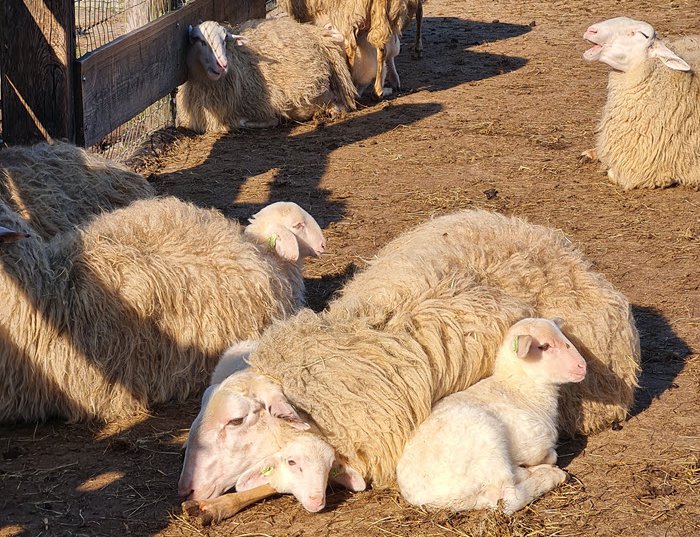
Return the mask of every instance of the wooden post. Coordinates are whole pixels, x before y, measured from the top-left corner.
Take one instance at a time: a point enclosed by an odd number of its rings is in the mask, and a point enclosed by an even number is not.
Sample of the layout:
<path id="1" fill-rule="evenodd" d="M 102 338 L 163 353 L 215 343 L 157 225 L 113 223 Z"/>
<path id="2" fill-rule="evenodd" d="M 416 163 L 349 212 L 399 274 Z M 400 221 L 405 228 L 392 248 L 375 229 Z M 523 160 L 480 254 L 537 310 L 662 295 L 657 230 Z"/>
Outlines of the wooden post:
<path id="1" fill-rule="evenodd" d="M 2 103 L 3 138 L 8 144 L 28 143 L 42 139 L 63 138 L 74 139 L 73 61 L 75 56 L 74 25 L 74 0 L 0 0 L 0 63 Z"/>

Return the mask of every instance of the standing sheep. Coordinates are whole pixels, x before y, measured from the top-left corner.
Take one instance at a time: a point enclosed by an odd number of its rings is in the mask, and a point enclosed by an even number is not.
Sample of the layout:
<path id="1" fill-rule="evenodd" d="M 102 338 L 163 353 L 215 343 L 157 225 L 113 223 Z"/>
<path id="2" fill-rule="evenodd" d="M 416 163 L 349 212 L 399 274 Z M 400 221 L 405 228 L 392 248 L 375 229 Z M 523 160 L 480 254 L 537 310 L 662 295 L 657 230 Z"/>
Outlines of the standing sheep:
<path id="1" fill-rule="evenodd" d="M 566 480 L 566 473 L 556 467 L 557 409 L 559 385 L 580 382 L 585 377 L 586 362 L 560 330 L 562 320 L 530 319 L 518 321 L 508 332 L 496 356 L 493 375 L 463 391 L 450 395 L 436 404 L 429 418 L 419 426 L 415 434 L 407 443 L 397 466 L 397 481 L 403 497 L 413 505 L 458 511 L 470 509 L 497 508 L 502 499 L 505 514 L 511 514 Z"/>
<path id="2" fill-rule="evenodd" d="M 607 99 L 597 133 L 597 156 L 606 167 L 609 178 L 625 189 L 666 187 L 677 184 L 700 188 L 700 79 L 697 74 L 700 67 L 700 36 L 686 36 L 670 43 L 670 48 L 657 38 L 654 28 L 647 23 L 622 16 L 591 25 L 582 37 L 594 46 L 584 53 L 584 60 L 605 62 L 614 69 L 609 76 Z"/>
<path id="3" fill-rule="evenodd" d="M 373 63 L 376 67 L 374 94 L 380 99 L 384 94 L 383 87 L 386 75 L 384 71 L 387 66 L 387 46 L 391 43 L 392 51 L 396 48 L 398 39 L 404 26 L 415 16 L 417 21 L 416 40 L 414 51 L 416 57 L 420 57 L 422 53 L 421 26 L 423 10 L 421 0 L 279 0 L 279 4 L 291 17 L 300 22 L 313 22 L 328 21 L 344 35 L 346 53 L 351 69 L 354 68 L 358 46 L 358 40 L 360 36 L 376 49 L 376 58 Z M 393 58 L 390 59 L 389 69 L 393 66 Z"/>
<path id="4" fill-rule="evenodd" d="M 350 465 L 380 488 L 394 482 L 397 460 L 414 429 L 428 417 L 435 401 L 470 386 L 493 372 L 493 359 L 507 329 L 520 318 L 536 316 L 570 318 L 568 336 L 587 359 L 590 373 L 584 382 L 564 391 L 560 428 L 568 434 L 595 432 L 624 417 L 630 405 L 639 369 L 639 340 L 627 300 L 606 281 L 560 233 L 513 218 L 482 211 L 464 211 L 433 220 L 401 236 L 385 247 L 367 270 L 357 274 L 325 312 L 315 314 L 306 310 L 267 329 L 249 358 L 250 372 L 259 374 L 258 385 L 266 387 L 258 394 L 256 389 L 240 390 L 238 398 L 257 417 L 271 406 L 264 400 L 276 385 L 293 405 L 312 417 L 324 437 Z M 242 429 L 256 429 L 253 420 L 241 424 Z M 248 448 L 255 450 L 258 444 L 249 441 Z M 271 415 L 285 419 L 284 412 Z"/>
<path id="5" fill-rule="evenodd" d="M 16 147 L 0 150 L 0 199 L 16 212 L 43 238 L 47 239 L 83 223 L 94 215 L 128 205 L 133 200 L 154 197 L 155 191 L 143 177 L 131 171 L 125 166 L 67 143 L 41 143 L 28 147 Z"/>
<path id="6" fill-rule="evenodd" d="M 302 257 L 322 253 L 326 242 L 314 218 L 293 203 L 277 203 L 258 212 L 245 230 L 216 211 L 201 209 L 173 198 L 138 201 L 128 207 L 98 217 L 85 226 L 46 241 L 34 236 L 0 248 L 3 269 L 0 273 L 0 325 L 10 328 L 0 349 L 0 422 L 44 419 L 57 415 L 74 421 L 92 418 L 112 419 L 143 409 L 148 405 L 174 399 L 183 400 L 202 387 L 222 350 L 236 340 L 257 337 L 272 320 L 294 313 L 303 303 Z M 23 233 L 32 231 L 16 214 L 0 201 L 0 225 Z"/>
<path id="7" fill-rule="evenodd" d="M 310 25 L 301 25 L 289 19 L 282 19 L 252 21 L 245 24 L 240 35 L 234 35 L 228 29 L 213 21 L 207 21 L 193 28 L 190 33 L 190 45 L 187 58 L 190 79 L 178 90 L 177 105 L 181 124 L 199 133 L 242 127 L 267 127 L 277 125 L 281 119 L 304 121 L 321 111 L 354 111 L 356 93 L 340 47 L 324 29 Z"/>

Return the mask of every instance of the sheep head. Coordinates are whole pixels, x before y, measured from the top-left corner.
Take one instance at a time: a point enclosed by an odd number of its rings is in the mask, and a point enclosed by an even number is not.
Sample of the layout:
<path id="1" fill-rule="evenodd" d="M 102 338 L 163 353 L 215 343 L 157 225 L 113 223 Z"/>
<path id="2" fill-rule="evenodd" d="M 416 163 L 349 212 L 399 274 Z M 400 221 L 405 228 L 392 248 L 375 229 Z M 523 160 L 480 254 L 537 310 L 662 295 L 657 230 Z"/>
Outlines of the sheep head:
<path id="1" fill-rule="evenodd" d="M 320 226 L 311 215 L 296 204 L 291 202 L 276 202 L 265 207 L 249 219 L 250 224 L 246 228 L 245 233 L 260 243 L 265 243 L 281 257 L 291 262 L 295 262 L 307 256 L 318 256 L 325 251 L 326 241 Z"/>
<path id="2" fill-rule="evenodd" d="M 232 43 L 238 46 L 246 44 L 247 40 L 243 37 L 232 33 L 223 26 L 214 21 L 206 21 L 194 27 L 190 26 L 189 31 L 190 50 L 188 54 L 188 63 L 191 69 L 193 65 L 199 65 L 205 72 L 208 78 L 214 81 L 218 80 L 228 72 L 228 65 L 227 44 Z"/>
<path id="3" fill-rule="evenodd" d="M 283 427 L 305 430 L 309 428 L 286 399 L 280 387 L 266 377 L 247 371 L 243 371 L 230 376 L 221 383 L 210 386 L 203 396 L 201 410 L 192 425 L 186 446 L 183 467 L 178 487 L 180 496 L 194 500 L 216 497 L 235 485 L 240 476 L 260 459 L 271 455 L 280 449 L 279 436 Z"/>
<path id="4" fill-rule="evenodd" d="M 649 59 L 657 58 L 670 69 L 682 71 L 689 71 L 690 67 L 685 61 L 674 53 L 659 40 L 653 27 L 648 23 L 631 19 L 627 17 L 617 17 L 597 23 L 589 27 L 583 35 L 583 39 L 594 45 L 583 54 L 584 59 L 588 61 L 600 61 L 619 71 L 627 72 Z"/>

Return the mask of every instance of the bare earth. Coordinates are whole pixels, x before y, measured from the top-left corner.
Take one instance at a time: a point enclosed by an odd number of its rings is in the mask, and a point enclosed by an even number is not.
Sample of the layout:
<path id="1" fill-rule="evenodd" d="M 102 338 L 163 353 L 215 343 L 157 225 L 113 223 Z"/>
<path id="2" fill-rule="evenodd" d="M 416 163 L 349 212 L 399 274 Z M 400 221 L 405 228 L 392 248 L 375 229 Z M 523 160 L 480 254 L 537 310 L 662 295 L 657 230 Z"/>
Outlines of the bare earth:
<path id="1" fill-rule="evenodd" d="M 406 32 L 398 68 L 406 91 L 385 103 L 367 105 L 343 120 L 213 137 L 197 137 L 177 132 L 175 141 L 144 162 L 143 169 L 161 192 L 220 209 L 232 218 L 243 218 L 270 201 L 287 199 L 299 202 L 323 222 L 330 253 L 307 267 L 310 305 L 321 309 L 355 267 L 362 267 L 384 244 L 415 224 L 456 209 L 480 207 L 525 217 L 531 221 L 561 229 L 632 302 L 642 341 L 644 373 L 631 419 L 594 437 L 565 441 L 560 447 L 561 464 L 571 473 L 572 481 L 512 517 L 483 512 L 467 514 L 427 513 L 408 506 L 396 492 L 331 493 L 326 511 L 311 515 L 289 496 L 270 499 L 215 527 L 206 529 L 181 517 L 176 489 L 180 466 L 179 449 L 200 403 L 195 400 L 102 428 L 53 423 L 0 429 L 0 536 L 39 535 L 416 536 L 440 535 L 677 536 L 700 534 L 700 192 L 682 189 L 624 192 L 609 183 L 596 164 L 579 163 L 578 154 L 592 146 L 596 121 L 604 101 L 607 70 L 602 64 L 586 64 L 579 58 L 586 46 L 579 38 L 589 23 L 622 14 L 650 21 L 662 35 L 700 32 L 698 0 L 629 1 L 432 0 L 426 6 L 423 60 L 410 61 L 413 27 Z"/>

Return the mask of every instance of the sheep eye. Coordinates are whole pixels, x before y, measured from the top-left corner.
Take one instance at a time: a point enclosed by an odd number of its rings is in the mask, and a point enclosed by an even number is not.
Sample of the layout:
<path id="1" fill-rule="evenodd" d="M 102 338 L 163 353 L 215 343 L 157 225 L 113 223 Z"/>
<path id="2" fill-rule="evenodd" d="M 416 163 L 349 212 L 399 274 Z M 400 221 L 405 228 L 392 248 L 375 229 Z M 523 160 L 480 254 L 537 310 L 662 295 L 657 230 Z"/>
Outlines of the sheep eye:
<path id="1" fill-rule="evenodd" d="M 547 343 L 546 343 L 539 346 L 538 347 L 539 350 L 543 351 L 547 351 L 550 347 L 551 346 Z"/>
<path id="2" fill-rule="evenodd" d="M 240 426 L 243 422 L 245 418 L 234 418 L 236 419 L 231 419 L 227 424 L 227 425 L 236 426 Z"/>
<path id="3" fill-rule="evenodd" d="M 647 39 L 650 37 L 644 33 L 645 32 L 639 31 L 639 33 Z"/>
<path id="4" fill-rule="evenodd" d="M 302 222 L 300 222 L 293 225 L 293 228 L 299 230 L 297 229 L 302 229 L 304 227 L 304 223 Z"/>
<path id="5" fill-rule="evenodd" d="M 296 462 L 292 459 L 288 459 L 287 462 L 288 465 L 291 466 L 295 466 L 296 464 Z"/>

